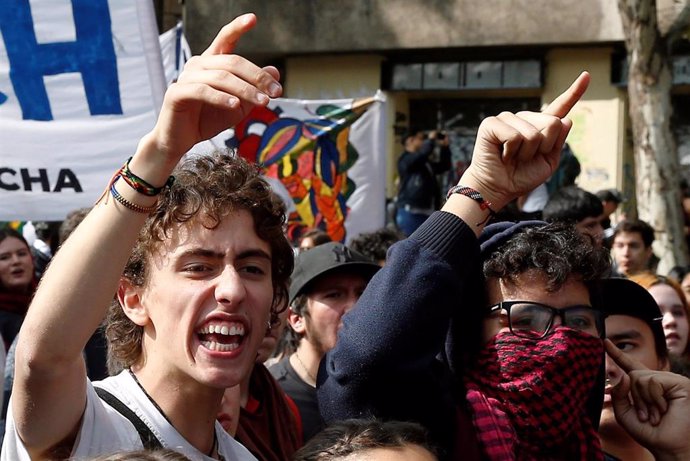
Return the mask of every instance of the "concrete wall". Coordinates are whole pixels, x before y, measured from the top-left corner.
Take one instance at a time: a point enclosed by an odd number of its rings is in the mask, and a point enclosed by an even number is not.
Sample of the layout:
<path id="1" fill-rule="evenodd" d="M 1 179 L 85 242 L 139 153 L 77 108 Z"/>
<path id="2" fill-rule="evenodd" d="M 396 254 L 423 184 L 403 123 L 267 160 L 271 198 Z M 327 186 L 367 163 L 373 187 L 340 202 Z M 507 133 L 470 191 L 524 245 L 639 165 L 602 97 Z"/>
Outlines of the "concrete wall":
<path id="1" fill-rule="evenodd" d="M 610 55 L 612 50 L 607 48 L 588 48 L 586 49 L 557 49 L 548 54 L 544 90 L 542 98 L 544 103 L 548 103 L 567 87 L 581 71 L 588 70 L 592 77 L 591 85 L 583 98 L 573 110 L 570 117 L 575 123 L 567 141 L 582 164 L 582 172 L 577 181 L 578 185 L 593 192 L 605 188 L 616 187 L 621 188 L 623 180 L 621 174 L 625 134 L 625 91 L 610 84 Z"/>
<path id="2" fill-rule="evenodd" d="M 320 99 L 364 97 L 373 96 L 381 86 L 381 68 L 382 58 L 374 55 L 354 56 L 297 57 L 288 59 L 285 65 L 285 96 L 291 98 Z"/>
<path id="3" fill-rule="evenodd" d="M 220 27 L 238 15 L 247 12 L 256 12 L 260 24 L 240 44 L 238 51 L 251 56 L 407 49 L 480 46 L 564 44 L 580 44 L 618 41 L 622 40 L 622 30 L 616 0 L 338 0 L 186 0 L 186 34 L 194 51 L 199 51 L 206 47 Z"/>

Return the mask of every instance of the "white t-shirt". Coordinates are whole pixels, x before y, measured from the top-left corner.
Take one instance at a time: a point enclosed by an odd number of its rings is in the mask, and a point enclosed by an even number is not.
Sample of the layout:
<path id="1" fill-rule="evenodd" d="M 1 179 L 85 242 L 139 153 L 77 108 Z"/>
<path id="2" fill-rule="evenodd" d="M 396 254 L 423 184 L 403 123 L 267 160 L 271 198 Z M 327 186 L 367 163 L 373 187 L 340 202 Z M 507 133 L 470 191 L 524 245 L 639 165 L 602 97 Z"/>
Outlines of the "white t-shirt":
<path id="1" fill-rule="evenodd" d="M 522 211 L 526 213 L 530 213 L 540 211 L 544 208 L 549 199 L 548 189 L 545 184 L 542 184 L 530 192 L 522 207 Z"/>
<path id="2" fill-rule="evenodd" d="M 126 451 L 142 450 L 143 446 L 139 434 L 131 423 L 122 415 L 99 398 L 91 382 L 87 381 L 87 402 L 81 425 L 71 456 L 76 459 L 88 458 L 98 455 Z M 173 449 L 182 453 L 193 460 L 209 461 L 213 459 L 200 452 L 185 439 L 178 432 L 155 407 L 144 393 L 128 371 L 124 371 L 116 376 L 97 382 L 98 386 L 110 392 L 136 414 L 149 428 L 165 448 Z M 10 404 L 7 416 L 6 432 L 0 460 L 5 461 L 30 461 L 30 458 L 15 428 Z M 255 457 L 243 446 L 232 438 L 216 420 L 215 427 L 218 444 L 218 451 L 226 461 L 256 461 Z"/>

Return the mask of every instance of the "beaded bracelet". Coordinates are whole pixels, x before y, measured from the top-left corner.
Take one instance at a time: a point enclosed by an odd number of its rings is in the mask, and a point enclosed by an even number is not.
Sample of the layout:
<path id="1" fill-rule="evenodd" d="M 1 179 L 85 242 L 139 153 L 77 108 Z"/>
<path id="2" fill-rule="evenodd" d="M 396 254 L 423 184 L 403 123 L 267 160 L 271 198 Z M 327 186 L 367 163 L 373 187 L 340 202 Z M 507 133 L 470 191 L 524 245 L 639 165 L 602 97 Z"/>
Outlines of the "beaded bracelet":
<path id="1" fill-rule="evenodd" d="M 480 226 L 487 223 L 489 219 L 490 219 L 496 215 L 496 212 L 491 208 L 493 205 L 492 203 L 484 199 L 482 195 L 477 191 L 469 187 L 464 186 L 460 185 L 457 185 L 450 188 L 446 196 L 446 199 L 449 199 L 452 194 L 457 194 L 463 195 L 473 200 L 479 204 L 481 210 L 489 210 L 489 215 L 483 220 L 475 225 Z"/>
<path id="2" fill-rule="evenodd" d="M 135 212 L 149 214 L 153 212 L 157 209 L 157 203 L 151 206 L 146 207 L 132 203 L 121 195 L 117 190 L 115 186 L 115 182 L 112 182 L 110 186 L 110 192 L 114 199 L 122 205 L 127 208 Z"/>
<path id="3" fill-rule="evenodd" d="M 143 194 L 143 195 L 152 197 L 160 194 L 163 189 L 172 185 L 175 179 L 175 177 L 171 175 L 163 186 L 159 187 L 155 187 L 143 179 L 132 173 L 129 168 L 129 164 L 132 158 L 131 156 L 120 170 L 120 177 L 131 187 L 139 193 Z"/>

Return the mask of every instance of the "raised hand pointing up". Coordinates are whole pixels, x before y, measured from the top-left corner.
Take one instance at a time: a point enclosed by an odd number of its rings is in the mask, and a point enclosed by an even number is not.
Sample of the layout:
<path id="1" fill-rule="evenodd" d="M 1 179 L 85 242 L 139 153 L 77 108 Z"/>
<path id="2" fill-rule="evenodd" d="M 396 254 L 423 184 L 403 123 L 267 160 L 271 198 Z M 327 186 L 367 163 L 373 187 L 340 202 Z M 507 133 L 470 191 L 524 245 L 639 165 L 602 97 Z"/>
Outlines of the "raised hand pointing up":
<path id="1" fill-rule="evenodd" d="M 241 56 L 232 54 L 240 38 L 255 26 L 257 20 L 255 14 L 246 14 L 238 17 L 222 28 L 208 48 L 201 56 L 195 56 L 188 61 L 177 82 L 171 85 L 166 93 L 160 115 L 154 129 L 142 141 L 158 154 L 162 169 L 157 173 L 140 169 L 150 179 L 158 178 L 158 182 L 164 182 L 170 169 L 178 162 L 181 156 L 197 143 L 210 138 L 241 121 L 255 106 L 268 104 L 270 98 L 279 97 L 282 93 L 278 70 L 271 66 L 261 68 Z M 133 165 L 138 166 L 136 158 Z"/>
<path id="2" fill-rule="evenodd" d="M 488 117 L 480 125 L 471 163 L 458 184 L 477 190 L 491 206 L 492 211 L 497 211 L 515 198 L 530 191 L 548 179 L 558 166 L 561 151 L 573 123 L 566 117 L 585 92 L 590 82 L 590 75 L 584 71 L 566 91 L 557 98 L 542 112 L 529 112 L 525 111 L 516 113 L 504 112 L 494 117 Z M 458 207 L 462 199 L 452 199 L 443 210 L 457 214 L 467 222 L 483 222 L 484 220 L 476 209 L 472 217 L 461 211 Z M 477 234 L 482 231 L 483 226 L 476 226 L 475 230 Z"/>

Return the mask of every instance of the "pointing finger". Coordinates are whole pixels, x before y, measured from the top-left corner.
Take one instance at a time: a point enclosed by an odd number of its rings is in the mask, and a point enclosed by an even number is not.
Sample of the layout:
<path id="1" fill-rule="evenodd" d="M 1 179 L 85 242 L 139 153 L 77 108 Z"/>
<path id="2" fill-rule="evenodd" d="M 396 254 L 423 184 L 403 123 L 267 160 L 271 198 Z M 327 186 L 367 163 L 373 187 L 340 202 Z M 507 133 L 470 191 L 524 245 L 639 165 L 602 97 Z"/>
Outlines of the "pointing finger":
<path id="1" fill-rule="evenodd" d="M 560 118 L 564 118 L 581 98 L 585 92 L 589 84 L 591 78 L 589 73 L 585 71 L 581 73 L 579 77 L 575 80 L 571 86 L 551 103 L 547 107 L 543 112 Z"/>
<path id="2" fill-rule="evenodd" d="M 271 66 L 260 68 L 250 61 L 238 55 L 229 54 L 209 55 L 191 59 L 185 66 L 185 70 L 181 75 L 177 82 L 194 82 L 200 73 L 214 76 L 219 83 L 231 76 L 241 79 L 253 88 L 254 93 L 262 92 L 271 97 L 279 97 L 282 93 L 282 88 L 279 82 L 280 75 L 277 69 Z"/>
<path id="3" fill-rule="evenodd" d="M 209 46 L 201 55 L 226 54 L 232 53 L 238 41 L 245 33 L 253 28 L 257 21 L 256 17 L 253 13 L 250 13 L 239 16 L 222 28 Z"/>
<path id="4" fill-rule="evenodd" d="M 610 393 L 612 400 L 612 404 L 617 418 L 625 416 L 630 412 L 634 412 L 634 409 L 630 400 L 629 395 L 631 388 L 631 381 L 629 376 L 624 374 L 616 385 L 612 387 Z M 635 417 L 637 418 L 637 413 L 635 413 Z"/>
<path id="5" fill-rule="evenodd" d="M 613 344 L 609 339 L 604 339 L 604 345 L 607 353 L 621 369 L 627 373 L 636 370 L 649 370 L 643 364 L 626 354 Z"/>

